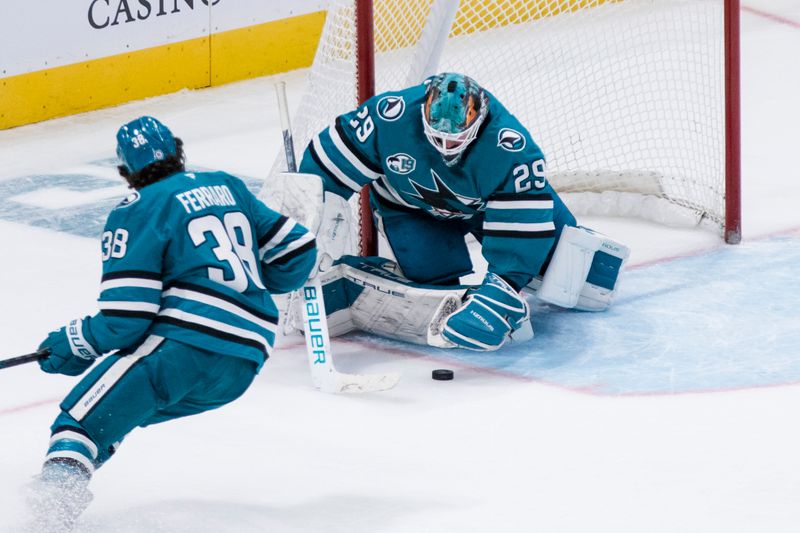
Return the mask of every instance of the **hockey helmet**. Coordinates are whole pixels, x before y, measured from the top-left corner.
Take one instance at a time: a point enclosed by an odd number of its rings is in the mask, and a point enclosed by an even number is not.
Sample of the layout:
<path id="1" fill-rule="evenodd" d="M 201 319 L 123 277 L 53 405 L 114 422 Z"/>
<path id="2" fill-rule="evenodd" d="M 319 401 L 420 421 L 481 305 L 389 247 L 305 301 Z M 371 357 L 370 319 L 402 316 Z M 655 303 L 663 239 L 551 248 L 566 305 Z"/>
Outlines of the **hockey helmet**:
<path id="1" fill-rule="evenodd" d="M 488 111 L 488 99 L 485 92 L 476 81 L 466 75 L 455 73 L 441 73 L 428 80 L 422 112 L 422 118 L 425 134 L 430 143 L 443 155 L 445 162 L 452 165 L 460 159 L 460 155 L 475 138 Z"/>
<path id="2" fill-rule="evenodd" d="M 117 155 L 121 164 L 132 174 L 137 173 L 147 166 L 158 161 L 162 161 L 168 157 L 177 155 L 177 148 L 175 139 L 171 131 L 163 124 L 155 118 L 148 116 L 142 116 L 122 126 L 117 133 Z"/>

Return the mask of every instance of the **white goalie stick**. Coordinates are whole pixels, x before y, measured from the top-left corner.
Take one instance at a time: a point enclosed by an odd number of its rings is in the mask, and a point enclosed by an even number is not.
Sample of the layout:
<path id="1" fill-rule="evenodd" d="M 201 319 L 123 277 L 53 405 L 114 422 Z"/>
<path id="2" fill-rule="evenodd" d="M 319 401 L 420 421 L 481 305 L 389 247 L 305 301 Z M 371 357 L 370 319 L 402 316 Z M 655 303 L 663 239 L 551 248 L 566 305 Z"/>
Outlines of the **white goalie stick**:
<path id="1" fill-rule="evenodd" d="M 350 374 L 337 371 L 334 365 L 322 289 L 318 274 L 314 273 L 300 291 L 301 303 L 308 360 L 313 384 L 321 391 L 329 393 L 352 393 L 373 392 L 391 389 L 399 382 L 400 375 L 396 373 L 382 374 Z M 276 86 L 278 104 L 287 168 L 291 172 L 296 172 L 297 169 L 284 82 L 278 82 Z"/>

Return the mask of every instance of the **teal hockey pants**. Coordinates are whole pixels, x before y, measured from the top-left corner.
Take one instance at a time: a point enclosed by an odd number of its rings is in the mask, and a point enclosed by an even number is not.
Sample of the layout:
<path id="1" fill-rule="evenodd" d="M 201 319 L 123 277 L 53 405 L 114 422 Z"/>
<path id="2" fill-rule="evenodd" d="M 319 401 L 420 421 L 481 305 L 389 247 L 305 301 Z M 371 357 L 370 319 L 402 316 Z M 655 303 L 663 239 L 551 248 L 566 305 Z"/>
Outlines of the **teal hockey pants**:
<path id="1" fill-rule="evenodd" d="M 241 358 L 216 354 L 152 334 L 137 346 L 105 357 L 77 384 L 60 405 L 61 411 L 51 428 L 53 434 L 67 430 L 87 436 L 96 446 L 98 452 L 94 462 L 97 467 L 106 461 L 129 432 L 138 426 L 142 427 L 218 408 L 240 397 L 251 384 L 257 372 L 257 363 Z"/>

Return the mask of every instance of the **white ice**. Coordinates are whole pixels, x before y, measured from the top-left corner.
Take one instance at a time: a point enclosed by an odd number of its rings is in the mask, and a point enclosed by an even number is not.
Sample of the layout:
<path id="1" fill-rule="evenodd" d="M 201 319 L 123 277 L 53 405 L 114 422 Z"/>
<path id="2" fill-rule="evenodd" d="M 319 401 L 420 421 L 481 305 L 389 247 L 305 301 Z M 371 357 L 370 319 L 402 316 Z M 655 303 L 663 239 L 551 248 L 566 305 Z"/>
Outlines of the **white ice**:
<path id="1" fill-rule="evenodd" d="M 530 532 L 792 532 L 800 530 L 800 436 L 793 408 L 800 404 L 799 345 L 770 349 L 783 338 L 797 338 L 800 318 L 786 294 L 797 295 L 791 279 L 800 269 L 785 260 L 800 239 L 800 175 L 797 164 L 800 70 L 800 6 L 793 0 L 746 1 L 742 12 L 744 244 L 732 252 L 712 233 L 667 228 L 633 220 L 595 218 L 581 221 L 632 246 L 631 288 L 612 318 L 635 325 L 619 337 L 649 338 L 660 358 L 592 358 L 627 339 L 578 332 L 563 342 L 586 345 L 579 358 L 559 360 L 557 354 L 537 353 L 537 339 L 513 350 L 513 356 L 533 362 L 520 372 L 507 357 L 503 365 L 356 336 L 335 342 L 334 348 L 345 371 L 402 371 L 403 381 L 391 392 L 357 396 L 326 395 L 312 389 L 300 336 L 285 337 L 246 396 L 217 411 L 135 431 L 93 481 L 95 500 L 78 525 L 79 532 Z M 256 177 L 264 176 L 281 144 L 273 88 L 276 78 L 288 81 L 290 105 L 297 105 L 306 72 L 301 72 L 151 99 L 101 111 L 0 132 L 0 186 L 20 177 L 81 172 L 88 163 L 113 157 L 115 131 L 121 123 L 144 113 L 158 116 L 185 140 L 190 164 Z M 47 332 L 74 317 L 94 312 L 100 268 L 97 240 L 0 219 L 0 333 L 2 358 L 33 351 Z M 39 469 L 59 401 L 77 380 L 44 374 L 31 365 L 0 371 L 0 531 L 14 531 L 24 520 L 21 489 Z M 746 260 L 731 299 L 704 291 L 704 282 L 674 294 L 662 311 L 627 303 L 649 298 L 643 283 L 652 272 L 660 290 L 684 281 L 688 264 L 671 258 L 692 255 L 707 281 L 731 260 Z M 662 369 L 679 377 L 686 367 L 710 361 L 713 347 L 726 335 L 758 336 L 768 324 L 778 324 L 752 353 L 737 350 L 716 379 L 698 369 L 705 382 L 689 380 L 671 394 L 655 383 L 648 393 L 632 384 L 654 382 Z M 75 208 L 119 193 L 101 188 L 66 195 L 29 191 L 15 198 L 18 206 Z M 640 329 L 647 321 L 669 325 L 702 320 L 706 328 L 693 328 L 688 338 L 680 328 Z M 453 382 L 431 381 L 430 370 L 444 366 L 456 370 Z M 779 273 L 783 281 L 764 294 L 762 272 Z M 543 322 L 555 328 L 568 320 L 566 313 Z M 606 389 L 605 377 L 622 374 L 619 383 Z M 670 358 L 690 345 L 688 359 Z M 750 319 L 764 324 L 748 331 Z"/>

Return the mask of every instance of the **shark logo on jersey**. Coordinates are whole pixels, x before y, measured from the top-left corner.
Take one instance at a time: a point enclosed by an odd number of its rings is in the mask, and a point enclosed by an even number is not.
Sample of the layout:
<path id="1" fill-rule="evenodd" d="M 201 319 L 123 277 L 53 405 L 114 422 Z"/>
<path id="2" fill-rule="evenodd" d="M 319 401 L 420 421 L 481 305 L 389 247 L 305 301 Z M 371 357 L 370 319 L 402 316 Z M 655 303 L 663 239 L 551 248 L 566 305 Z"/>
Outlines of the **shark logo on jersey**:
<path id="1" fill-rule="evenodd" d="M 514 129 L 506 128 L 502 128 L 498 134 L 498 146 L 510 152 L 518 152 L 525 148 L 526 142 L 524 135 Z"/>
<path id="2" fill-rule="evenodd" d="M 431 170 L 434 185 L 434 189 L 429 189 L 412 180 L 408 180 L 418 194 L 413 196 L 423 201 L 428 212 L 440 219 L 469 219 L 484 208 L 484 202 L 479 198 L 472 198 L 454 193 L 441 179 L 435 171 Z"/>
<path id="3" fill-rule="evenodd" d="M 121 208 L 127 207 L 139 200 L 141 196 L 138 191 L 134 191 L 122 200 L 116 207 Z"/>
<path id="4" fill-rule="evenodd" d="M 387 157 L 386 161 L 387 167 L 394 172 L 403 175 L 408 174 L 414 171 L 416 167 L 416 160 L 407 154 L 403 153 L 398 153 Z"/>
<path id="5" fill-rule="evenodd" d="M 377 110 L 379 117 L 386 121 L 394 121 L 400 118 L 403 114 L 405 110 L 405 103 L 402 96 L 393 96 L 389 95 L 382 98 L 378 101 Z"/>

